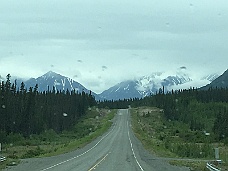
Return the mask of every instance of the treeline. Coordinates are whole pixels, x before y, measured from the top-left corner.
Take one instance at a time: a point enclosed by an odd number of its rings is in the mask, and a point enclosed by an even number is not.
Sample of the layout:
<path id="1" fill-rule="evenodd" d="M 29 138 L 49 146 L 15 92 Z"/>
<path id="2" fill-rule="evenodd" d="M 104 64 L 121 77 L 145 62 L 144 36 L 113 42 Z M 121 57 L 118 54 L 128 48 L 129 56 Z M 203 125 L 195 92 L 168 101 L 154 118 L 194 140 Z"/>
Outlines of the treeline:
<path id="1" fill-rule="evenodd" d="M 39 134 L 47 130 L 51 129 L 57 132 L 62 132 L 62 131 L 71 129 L 79 119 L 85 114 L 88 107 L 96 104 L 95 98 L 91 94 L 86 94 L 85 92 L 79 93 L 80 92 L 65 90 L 67 91 L 60 91 L 53 89 L 49 91 L 39 92 L 37 91 L 38 85 L 31 87 L 27 90 L 23 82 L 18 86 L 16 80 L 13 84 L 11 82 L 9 73 L 5 82 L 4 81 L 0 83 L 0 121 L 1 119 L 0 128 L 0 133 L 3 134 L 17 133 L 21 134 L 26 137 L 30 136 L 32 134 Z"/>
<path id="2" fill-rule="evenodd" d="M 135 99 L 126 99 L 122 100 L 110 100 L 98 101 L 98 104 L 99 108 L 103 108 L 116 109 L 125 109 L 129 108 L 129 105 L 131 105 Z"/>
<path id="3" fill-rule="evenodd" d="M 212 88 L 206 91 L 203 91 L 196 89 L 173 91 L 169 93 L 165 94 L 164 93 L 160 93 L 154 96 L 143 99 L 144 103 L 148 105 L 154 105 L 160 108 L 164 109 L 164 113 L 165 117 L 169 120 L 174 120 L 178 121 L 183 122 L 189 125 L 191 130 L 209 131 L 214 133 L 216 139 L 220 140 L 224 138 L 228 137 L 228 89 L 220 88 L 212 89 Z"/>
<path id="4" fill-rule="evenodd" d="M 228 137 L 228 88 L 221 88 L 210 89 L 206 91 L 192 88 L 193 89 L 173 91 L 166 93 L 161 89 L 159 91 L 156 95 L 149 96 L 142 99 L 137 98 L 121 100 L 113 102 L 114 101 L 105 101 L 99 105 L 103 106 L 107 106 L 110 108 L 116 107 L 127 108 L 130 104 L 132 107 L 147 106 L 155 106 L 164 110 L 164 115 L 167 120 L 176 121 L 182 122 L 188 124 L 191 130 L 196 131 L 207 131 L 214 134 L 216 140 L 220 140 L 224 139 Z"/>

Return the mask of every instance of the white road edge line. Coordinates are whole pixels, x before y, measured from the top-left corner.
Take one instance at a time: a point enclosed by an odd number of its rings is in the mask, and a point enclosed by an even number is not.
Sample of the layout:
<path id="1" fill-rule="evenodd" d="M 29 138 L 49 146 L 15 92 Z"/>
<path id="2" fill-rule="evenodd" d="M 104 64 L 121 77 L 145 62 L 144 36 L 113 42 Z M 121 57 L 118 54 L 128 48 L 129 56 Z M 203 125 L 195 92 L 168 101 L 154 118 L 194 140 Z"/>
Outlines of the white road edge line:
<path id="1" fill-rule="evenodd" d="M 54 165 L 47 168 L 40 170 L 43 171 L 50 170 L 51 169 L 58 166 L 68 162 L 75 159 L 80 157 L 86 154 L 96 147 L 100 142 L 104 139 L 114 130 L 115 126 L 114 126 L 110 132 L 108 134 L 101 138 L 101 140 L 100 140 L 91 148 L 83 153 L 79 155 L 74 157 L 67 160 Z"/>
<path id="2" fill-rule="evenodd" d="M 132 152 L 136 161 L 136 162 L 141 170 L 141 171 L 145 171 L 144 170 L 137 159 L 137 158 L 134 151 L 132 142 L 130 136 L 129 129 L 129 125 L 127 120 L 128 133 L 128 137 L 130 142 Z"/>

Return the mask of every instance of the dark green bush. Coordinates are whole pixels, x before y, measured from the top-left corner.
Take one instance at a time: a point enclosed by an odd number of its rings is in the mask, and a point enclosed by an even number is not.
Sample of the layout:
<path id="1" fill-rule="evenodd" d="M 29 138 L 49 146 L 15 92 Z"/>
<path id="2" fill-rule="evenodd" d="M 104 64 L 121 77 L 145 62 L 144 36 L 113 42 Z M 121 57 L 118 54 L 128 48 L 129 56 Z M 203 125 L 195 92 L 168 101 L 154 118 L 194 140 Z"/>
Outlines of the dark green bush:
<path id="1" fill-rule="evenodd" d="M 44 154 L 44 150 L 42 149 L 38 146 L 37 147 L 37 148 L 33 150 L 29 150 L 21 157 L 24 158 L 30 158 L 38 156 L 42 154 Z"/>
<path id="2" fill-rule="evenodd" d="M 57 141 L 59 139 L 59 135 L 52 129 L 48 130 L 39 135 L 39 139 L 42 141 L 47 141 L 45 142 L 50 141 Z"/>
<path id="3" fill-rule="evenodd" d="M 2 131 L 0 131 L 0 142 L 3 143 L 7 143 L 7 136 L 6 132 Z"/>
<path id="4" fill-rule="evenodd" d="M 18 134 L 14 133 L 16 134 L 10 133 L 7 137 L 8 144 L 9 143 L 16 145 L 21 145 L 21 143 L 26 139 L 20 134 Z"/>

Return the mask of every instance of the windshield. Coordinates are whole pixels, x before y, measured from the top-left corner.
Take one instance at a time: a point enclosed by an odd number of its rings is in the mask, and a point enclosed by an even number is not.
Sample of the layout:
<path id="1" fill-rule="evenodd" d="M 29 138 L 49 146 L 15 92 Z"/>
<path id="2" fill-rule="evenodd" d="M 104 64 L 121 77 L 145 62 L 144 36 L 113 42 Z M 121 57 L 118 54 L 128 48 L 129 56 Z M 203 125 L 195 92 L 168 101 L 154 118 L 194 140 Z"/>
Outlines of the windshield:
<path id="1" fill-rule="evenodd" d="M 225 0 L 216 1 L 210 0 L 204 0 L 200 1 L 190 0 L 185 1 L 173 0 L 168 2 L 164 0 L 126 1 L 107 1 L 101 0 L 94 2 L 82 0 L 57 1 L 45 0 L 37 1 L 33 0 L 29 1 L 17 0 L 19 1 L 7 1 L 1 2 L 0 11 L 1 11 L 0 20 L 1 37 L 0 44 L 0 71 L 3 78 L 9 73 L 13 76 L 27 79 L 32 77 L 36 78 L 46 73 L 50 70 L 73 79 L 79 82 L 89 89 L 97 93 L 100 93 L 116 84 L 126 80 L 132 80 L 144 76 L 154 75 L 154 73 L 162 73 L 162 80 L 168 76 L 185 75 L 194 81 L 190 84 L 183 87 L 185 88 L 191 86 L 199 87 L 205 85 L 210 82 L 202 78 L 209 76 L 223 73 L 227 68 L 227 53 L 226 42 L 228 42 L 227 32 L 228 22 L 227 8 L 228 4 Z"/>

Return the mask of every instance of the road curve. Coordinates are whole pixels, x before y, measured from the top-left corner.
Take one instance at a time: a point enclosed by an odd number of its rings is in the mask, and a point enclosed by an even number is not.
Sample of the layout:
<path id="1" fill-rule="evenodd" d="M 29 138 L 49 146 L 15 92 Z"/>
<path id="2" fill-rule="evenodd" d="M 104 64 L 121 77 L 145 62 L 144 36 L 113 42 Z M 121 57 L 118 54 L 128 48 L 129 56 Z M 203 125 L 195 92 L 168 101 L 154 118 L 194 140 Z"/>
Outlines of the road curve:
<path id="1" fill-rule="evenodd" d="M 131 128 L 130 117 L 129 110 L 125 109 L 120 109 L 117 113 L 114 119 L 113 125 L 108 132 L 83 148 L 69 153 L 57 156 L 44 158 L 28 159 L 24 160 L 20 165 L 6 169 L 4 171 L 23 171 L 27 170 L 38 171 L 94 171 L 92 170 L 101 171 L 189 171 L 189 169 L 182 167 L 171 166 L 165 161 L 150 154 L 145 150 L 143 149 L 142 145 L 139 141 L 134 135 Z"/>

